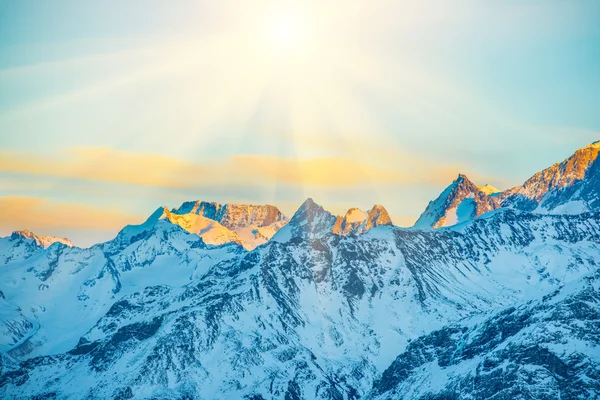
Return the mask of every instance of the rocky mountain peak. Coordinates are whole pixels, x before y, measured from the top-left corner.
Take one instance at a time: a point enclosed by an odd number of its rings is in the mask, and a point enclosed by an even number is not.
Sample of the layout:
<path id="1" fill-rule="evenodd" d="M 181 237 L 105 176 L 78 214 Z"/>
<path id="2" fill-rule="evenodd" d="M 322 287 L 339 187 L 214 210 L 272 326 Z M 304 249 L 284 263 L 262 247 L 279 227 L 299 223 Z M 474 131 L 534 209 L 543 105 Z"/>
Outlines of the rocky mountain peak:
<path id="1" fill-rule="evenodd" d="M 314 202 L 312 198 L 307 198 L 290 220 L 289 225 L 299 227 L 307 227 L 307 229 L 312 231 L 313 225 L 323 226 L 331 224 L 330 230 L 335 222 L 336 217 L 321 206 Z"/>
<path id="2" fill-rule="evenodd" d="M 69 247 L 74 247 L 73 243 L 69 239 L 51 236 L 45 236 L 37 235 L 31 231 L 24 229 L 26 230 L 19 230 L 12 233 L 11 238 L 16 239 L 21 238 L 33 240 L 35 244 L 43 248 L 47 248 L 54 243 L 60 243 Z"/>
<path id="3" fill-rule="evenodd" d="M 457 179 L 454 181 L 458 183 L 464 181 L 471 182 L 467 176 L 466 174 L 460 173 L 459 172 Z"/>
<path id="4" fill-rule="evenodd" d="M 293 216 L 287 226 L 283 228 L 274 238 L 277 241 L 283 242 L 288 240 L 293 237 L 310 238 L 322 237 L 330 233 L 343 236 L 354 235 L 359 235 L 375 227 L 382 225 L 391 225 L 392 221 L 386 209 L 380 205 L 376 205 L 368 211 L 364 211 L 357 208 L 350 208 L 343 217 L 332 214 L 316 203 L 309 197 L 299 208 Z"/>
<path id="5" fill-rule="evenodd" d="M 253 228 L 265 227 L 281 221 L 287 221 L 287 217 L 276 207 L 271 205 L 233 204 L 234 203 L 224 204 L 197 200 L 183 203 L 180 207 L 172 210 L 171 212 L 180 215 L 194 213 L 192 214 L 200 215 L 218 222 L 229 229 L 234 230 L 252 227 Z"/>
<path id="6" fill-rule="evenodd" d="M 382 225 L 392 225 L 391 219 L 386 209 L 380 205 L 375 205 L 368 211 L 363 211 L 357 208 L 350 208 L 343 218 L 339 216 L 333 232 L 344 236 L 361 234 L 375 227 Z"/>
<path id="7" fill-rule="evenodd" d="M 369 220 L 373 222 L 373 226 L 386 225 L 393 225 L 392 220 L 387 211 L 382 205 L 374 205 L 372 209 L 368 213 Z"/>
<path id="8" fill-rule="evenodd" d="M 493 197 L 489 196 L 486 192 L 476 185 L 464 174 L 459 174 L 458 178 L 447 187 L 436 200 L 430 202 L 425 211 L 417 221 L 414 226 L 415 228 L 424 229 L 438 228 L 452 225 L 472 219 L 499 207 L 499 201 Z"/>
<path id="9" fill-rule="evenodd" d="M 595 142 L 578 150 L 564 161 L 555 164 L 535 174 L 522 185 L 506 191 L 502 195 L 503 206 L 528 211 L 538 209 L 541 211 L 574 213 L 592 210 L 600 206 L 600 200 L 596 189 L 600 183 L 600 163 L 599 159 L 600 147 L 599 142 Z"/>

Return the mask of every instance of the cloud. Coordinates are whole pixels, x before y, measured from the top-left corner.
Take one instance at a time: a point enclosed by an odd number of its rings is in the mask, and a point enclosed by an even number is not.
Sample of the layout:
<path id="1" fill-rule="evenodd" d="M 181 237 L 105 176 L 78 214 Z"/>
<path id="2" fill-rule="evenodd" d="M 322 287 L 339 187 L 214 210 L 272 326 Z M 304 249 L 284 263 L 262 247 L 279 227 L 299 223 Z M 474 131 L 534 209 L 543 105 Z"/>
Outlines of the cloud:
<path id="1" fill-rule="evenodd" d="M 191 183 L 186 180 L 210 172 L 210 168 L 204 168 L 196 164 L 168 157 L 152 154 L 136 153 L 101 147 L 76 147 L 69 149 L 59 157 L 53 157 L 24 153 L 0 152 L 0 172 L 8 172 L 20 174 L 39 175 L 57 178 L 129 184 L 144 186 L 170 188 L 182 188 L 189 187 Z"/>
<path id="2" fill-rule="evenodd" d="M 133 223 L 138 223 L 143 220 L 143 216 L 134 215 L 115 210 L 102 210 L 75 203 L 60 203 L 41 198 L 18 196 L 2 196 L 0 200 L 0 230 L 7 231 L 21 229 L 29 229 L 35 232 L 46 232 L 66 228 L 112 230 L 118 227 Z"/>
<path id="3" fill-rule="evenodd" d="M 380 168 L 361 161 L 345 158 L 334 158 L 326 157 L 318 158 L 298 159 L 287 157 L 251 155 L 234 156 L 230 161 L 237 172 L 249 177 L 258 176 L 269 181 L 285 183 L 293 185 L 312 186 L 345 187 L 377 182 L 384 183 L 402 182 L 406 180 L 404 174 L 393 169 Z"/>
<path id="4" fill-rule="evenodd" d="M 177 189 L 193 189 L 214 185 L 223 186 L 253 183 L 272 184 L 284 184 L 303 187 L 353 187 L 369 184 L 413 184 L 417 183 L 435 185 L 448 183 L 459 172 L 465 172 L 460 166 L 435 162 L 401 152 L 365 144 L 363 148 L 369 156 L 355 156 L 303 157 L 243 154 L 217 159 L 205 159 L 201 164 L 161 155 L 125 151 L 101 147 L 72 147 L 57 156 L 42 156 L 30 153 L 0 152 L 0 172 L 93 182 L 106 182 L 156 188 Z M 359 149 L 355 149 L 348 154 L 355 154 Z"/>

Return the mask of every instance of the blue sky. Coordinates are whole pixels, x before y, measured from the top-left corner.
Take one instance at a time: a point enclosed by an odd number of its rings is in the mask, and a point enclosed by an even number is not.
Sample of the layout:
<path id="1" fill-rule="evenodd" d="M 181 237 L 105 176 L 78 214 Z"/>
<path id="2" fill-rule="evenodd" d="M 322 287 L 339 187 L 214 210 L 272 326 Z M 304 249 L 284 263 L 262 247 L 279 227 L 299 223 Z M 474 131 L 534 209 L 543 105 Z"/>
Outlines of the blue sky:
<path id="1" fill-rule="evenodd" d="M 532 174 L 570 155 L 574 150 L 600 138 L 600 1 L 356 1 L 250 2 L 226 0 L 166 2 L 0 1 L 0 201 L 5 212 L 0 218 L 0 235 L 22 227 L 46 234 L 67 235 L 80 245 L 110 238 L 123 224 L 138 222 L 160 205 L 175 206 L 188 199 L 276 204 L 290 215 L 308 195 L 337 214 L 352 206 L 370 208 L 373 203 L 384 204 L 398 225 L 408 226 L 460 171 L 479 184 L 491 183 L 502 189 L 520 184 Z"/>

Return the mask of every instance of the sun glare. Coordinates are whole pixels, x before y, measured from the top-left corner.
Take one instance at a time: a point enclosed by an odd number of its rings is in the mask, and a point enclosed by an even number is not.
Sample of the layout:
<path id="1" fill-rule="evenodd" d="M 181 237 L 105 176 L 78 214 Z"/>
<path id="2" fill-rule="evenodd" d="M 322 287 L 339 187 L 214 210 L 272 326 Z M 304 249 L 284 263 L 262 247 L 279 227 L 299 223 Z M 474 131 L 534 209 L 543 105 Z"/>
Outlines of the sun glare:
<path id="1" fill-rule="evenodd" d="M 273 50 L 282 53 L 292 53 L 300 51 L 307 47 L 311 34 L 309 20 L 298 9 L 291 8 L 285 8 L 273 10 L 266 15 L 264 25 L 266 40 Z"/>

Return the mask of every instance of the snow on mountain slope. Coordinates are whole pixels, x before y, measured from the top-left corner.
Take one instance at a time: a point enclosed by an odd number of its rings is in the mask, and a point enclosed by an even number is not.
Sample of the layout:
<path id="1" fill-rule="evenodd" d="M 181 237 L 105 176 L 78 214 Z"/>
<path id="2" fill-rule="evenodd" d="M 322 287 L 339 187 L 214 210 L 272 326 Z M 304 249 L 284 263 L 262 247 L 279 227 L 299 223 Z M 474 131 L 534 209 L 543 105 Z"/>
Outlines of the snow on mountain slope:
<path id="1" fill-rule="evenodd" d="M 414 225 L 414 228 L 423 229 L 440 228 L 471 220 L 481 215 L 500 207 L 500 202 L 495 196 L 491 196 L 477 186 L 461 173 L 451 185 L 447 187 L 437 199 L 429 203 L 426 209 Z"/>
<path id="2" fill-rule="evenodd" d="M 486 213 L 501 207 L 530 212 L 562 214 L 575 214 L 600 210 L 600 160 L 598 156 L 600 152 L 600 142 L 595 142 L 578 150 L 570 157 L 534 175 L 521 186 L 501 192 L 489 184 L 478 188 L 462 174 L 435 200 L 431 202 L 413 227 L 419 229 L 441 228 L 472 220 Z"/>
<path id="3" fill-rule="evenodd" d="M 14 236 L 0 239 L 0 249 L 8 249 L 10 256 L 0 257 L 0 289 L 11 306 L 20 309 L 25 319 L 37 327 L 36 333 L 17 346 L 11 346 L 8 357 L 17 360 L 39 355 L 60 353 L 69 350 L 120 297 L 141 290 L 145 287 L 158 284 L 181 286 L 193 279 L 196 274 L 204 274 L 211 265 L 239 255 L 245 251 L 237 245 L 209 247 L 199 238 L 166 221 L 152 220 L 141 225 L 125 227 L 114 240 L 85 249 L 54 244 L 46 250 L 36 246 L 36 252 L 21 251 L 24 243 L 19 243 L 17 247 L 8 247 L 15 242 Z M 3 343 L 8 339 L 2 337 Z"/>
<path id="4" fill-rule="evenodd" d="M 197 234 L 203 238 L 207 244 L 237 243 L 249 250 L 267 242 L 277 231 L 287 223 L 287 218 L 276 207 L 269 205 L 247 205 L 227 204 L 223 205 L 214 202 L 193 201 L 182 204 L 179 208 L 169 211 L 165 209 L 165 218 L 187 230 L 188 232 Z"/>
<path id="5" fill-rule="evenodd" d="M 56 243 L 45 249 L 32 239 L 17 235 L 0 239 L 0 398 L 108 399 L 316 399 L 341 400 L 372 399 L 595 398 L 600 391 L 598 324 L 600 237 L 598 142 L 545 171 L 518 190 L 489 194 L 462 175 L 423 213 L 421 229 L 402 229 L 392 226 L 386 211 L 378 205 L 368 212 L 352 209 L 343 217 L 332 215 L 310 199 L 288 221 L 269 206 L 222 206 L 217 203 L 190 202 L 171 212 L 161 207 L 142 224 L 124 227 L 113 240 L 83 250 Z M 247 244 L 259 237 L 263 244 L 248 252 L 228 234 Z M 199 234 L 221 241 L 222 245 L 209 245 Z M 436 225 L 453 228 L 431 230 Z"/>
<path id="6" fill-rule="evenodd" d="M 28 320 L 23 314 L 19 308 L 9 303 L 5 298 L 3 292 L 0 291 L 0 353 L 4 353 L 18 346 L 34 334 L 36 333 L 39 326 L 35 321 Z"/>
<path id="7" fill-rule="evenodd" d="M 283 227 L 288 223 L 285 219 L 266 226 L 258 227 L 253 226 L 238 228 L 236 232 L 242 243 L 247 250 L 251 250 L 267 242 Z"/>
<path id="8" fill-rule="evenodd" d="M 502 399 L 600 399 L 600 274 L 597 272 L 562 286 L 554 292 L 538 299 L 451 325 L 416 340 L 403 351 L 375 383 L 368 399 Z"/>
<path id="9" fill-rule="evenodd" d="M 555 216 L 520 213 L 506 209 L 467 225 L 462 230 L 414 231 L 381 225 L 359 236 L 340 236 L 328 230 L 338 219 L 308 200 L 274 238 L 288 231 L 288 241 L 273 240 L 253 251 L 216 263 L 181 287 L 155 283 L 121 298 L 111 306 L 68 352 L 33 358 L 19 365 L 6 366 L 0 379 L 0 394 L 7 398 L 50 395 L 60 399 L 129 397 L 140 398 L 194 398 L 198 399 L 271 398 L 357 399 L 368 392 L 384 370 L 417 338 L 473 315 L 540 297 L 597 270 L 600 251 L 600 214 Z M 170 227 L 186 237 L 194 237 L 162 220 L 161 227 Z M 123 238 L 105 246 L 122 248 L 128 242 Z M 191 250 L 183 249 L 178 258 L 184 259 Z M 115 264 L 120 271 L 126 263 L 122 260 Z"/>
<path id="10" fill-rule="evenodd" d="M 229 243 L 235 243 L 242 246 L 242 242 L 237 233 L 225 227 L 216 221 L 195 213 L 181 214 L 170 213 L 169 210 L 165 208 L 164 210 L 165 218 L 170 222 L 181 227 L 190 233 L 200 236 L 206 244 L 215 245 L 221 245 Z"/>
<path id="11" fill-rule="evenodd" d="M 13 234 L 14 235 L 20 236 L 27 239 L 32 239 L 39 247 L 47 248 L 54 243 L 60 243 L 73 248 L 73 243 L 69 239 L 50 236 L 39 236 L 30 231 L 26 230 L 14 231 Z"/>

